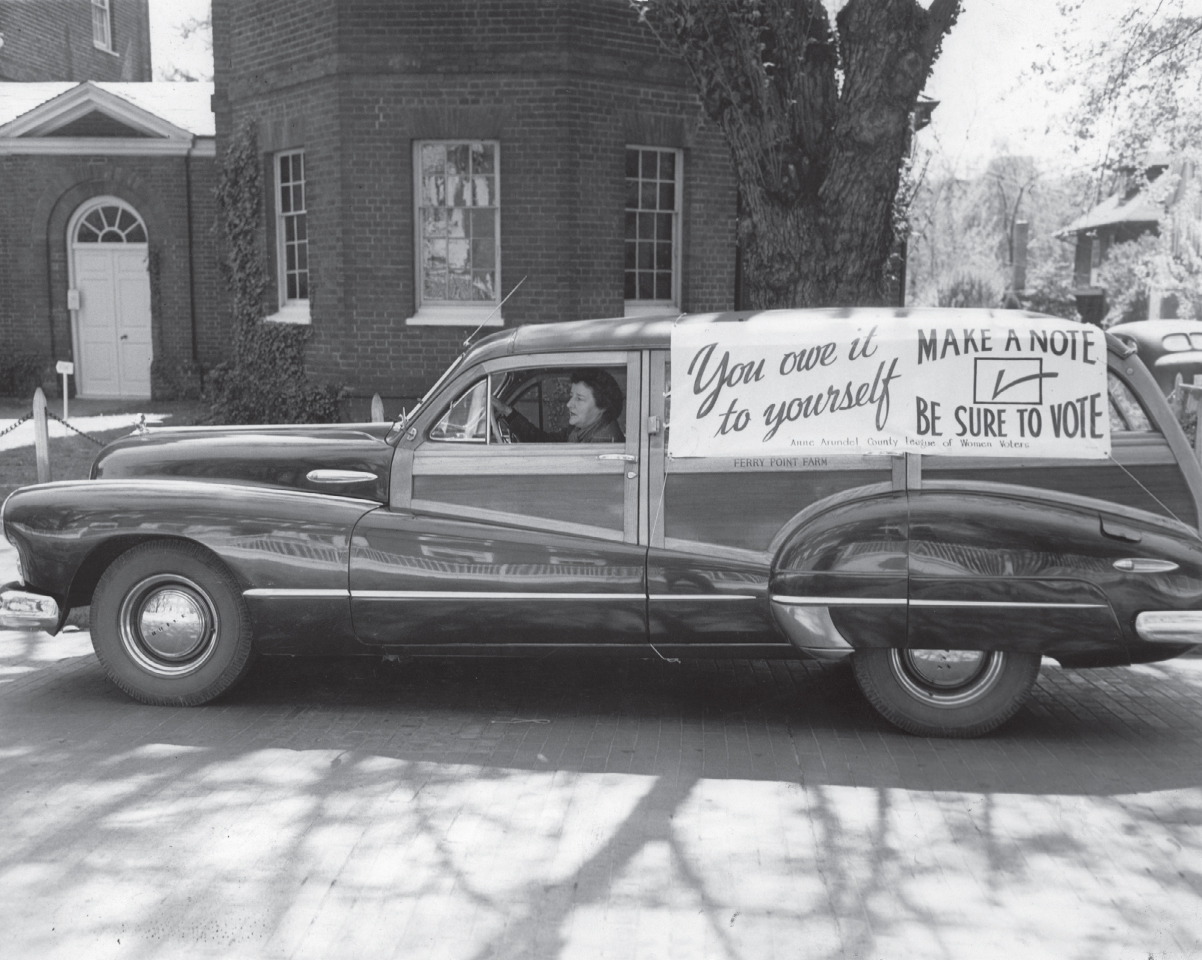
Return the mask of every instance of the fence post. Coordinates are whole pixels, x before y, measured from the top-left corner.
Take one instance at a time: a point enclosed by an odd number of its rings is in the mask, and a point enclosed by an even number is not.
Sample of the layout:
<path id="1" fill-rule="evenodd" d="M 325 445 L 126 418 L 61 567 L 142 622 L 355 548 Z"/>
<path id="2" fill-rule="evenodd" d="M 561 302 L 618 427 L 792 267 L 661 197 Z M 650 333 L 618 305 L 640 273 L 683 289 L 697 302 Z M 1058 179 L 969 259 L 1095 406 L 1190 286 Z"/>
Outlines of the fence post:
<path id="1" fill-rule="evenodd" d="M 385 422 L 384 411 L 382 400 L 379 394 L 375 393 L 372 398 L 371 403 L 371 422 Z"/>
<path id="2" fill-rule="evenodd" d="M 37 479 L 38 484 L 49 482 L 51 478 L 49 456 L 49 449 L 48 426 L 45 394 L 40 386 L 35 391 L 32 404 L 35 432 L 35 448 Z"/>

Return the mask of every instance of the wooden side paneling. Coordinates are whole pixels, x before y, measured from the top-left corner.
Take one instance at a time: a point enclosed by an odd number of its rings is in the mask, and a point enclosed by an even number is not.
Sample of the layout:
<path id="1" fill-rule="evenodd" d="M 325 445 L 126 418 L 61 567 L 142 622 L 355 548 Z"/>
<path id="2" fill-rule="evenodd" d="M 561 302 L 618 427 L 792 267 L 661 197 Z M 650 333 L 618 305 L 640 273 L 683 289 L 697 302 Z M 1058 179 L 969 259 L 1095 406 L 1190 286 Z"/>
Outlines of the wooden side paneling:
<path id="1" fill-rule="evenodd" d="M 850 488 L 891 481 L 891 469 L 888 459 L 880 458 L 881 469 L 829 470 L 806 472 L 694 473 L 670 474 L 666 483 L 664 532 L 665 537 L 753 550 L 765 550 L 777 532 L 795 514 L 821 499 Z"/>
<path id="2" fill-rule="evenodd" d="M 413 483 L 413 499 L 449 505 L 458 505 L 509 514 L 604 528 L 621 532 L 624 525 L 624 498 L 626 479 L 623 473 L 581 475 L 439 476 L 415 476 Z"/>

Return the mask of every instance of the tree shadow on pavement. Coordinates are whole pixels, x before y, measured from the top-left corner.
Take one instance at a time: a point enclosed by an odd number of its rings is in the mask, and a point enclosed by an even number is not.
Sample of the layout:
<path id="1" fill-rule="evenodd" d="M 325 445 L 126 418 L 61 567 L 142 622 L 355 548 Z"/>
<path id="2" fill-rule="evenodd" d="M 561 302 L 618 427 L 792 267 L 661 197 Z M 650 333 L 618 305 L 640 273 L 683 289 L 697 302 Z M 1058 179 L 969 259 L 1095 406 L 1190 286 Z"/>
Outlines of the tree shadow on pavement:
<path id="1" fill-rule="evenodd" d="M 808 957 L 1004 955 L 1025 946 L 1027 956 L 1107 957 L 1115 947 L 1187 951 L 1197 947 L 1202 924 L 1194 918 L 1202 850 L 1202 663 L 1073 673 L 1046 666 L 1031 702 L 994 736 L 974 741 L 927 741 L 896 733 L 867 707 L 847 666 L 766 661 L 494 660 L 261 660 L 242 685 L 208 708 L 177 709 L 138 706 L 108 684 L 90 656 L 46 664 L 35 644 L 4 649 L 0 669 L 38 663 L 0 682 L 0 807 L 9 812 L 10 832 L 0 843 L 0 922 L 22 920 L 20 946 L 46 955 L 122 935 L 132 955 L 157 956 L 199 941 L 269 955 L 372 957 L 421 953 L 478 958 L 621 954 L 638 942 L 647 956 L 792 957 L 801 942 Z M 70 919 L 62 912 L 71 902 L 91 905 Z"/>

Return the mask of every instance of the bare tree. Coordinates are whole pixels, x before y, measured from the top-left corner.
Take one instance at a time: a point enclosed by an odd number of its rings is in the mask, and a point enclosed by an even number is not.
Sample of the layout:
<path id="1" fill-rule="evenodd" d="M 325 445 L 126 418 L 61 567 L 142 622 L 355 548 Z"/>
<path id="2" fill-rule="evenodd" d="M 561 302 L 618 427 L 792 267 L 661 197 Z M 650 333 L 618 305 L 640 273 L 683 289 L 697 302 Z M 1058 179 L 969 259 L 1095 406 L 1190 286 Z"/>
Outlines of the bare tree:
<path id="1" fill-rule="evenodd" d="M 927 9 L 915 0 L 848 0 L 832 22 L 821 0 L 631 0 L 645 22 L 668 50 L 682 59 L 695 79 L 706 115 L 719 126 L 729 144 L 740 191 L 739 243 L 748 305 L 756 308 L 884 303 L 887 293 L 887 267 L 895 242 L 894 213 L 902 167 L 909 150 L 912 113 L 945 37 L 958 16 L 961 0 L 933 0 Z"/>
<path id="2" fill-rule="evenodd" d="M 212 30 L 211 13 L 199 18 L 194 17 L 176 25 L 175 30 L 182 40 L 199 39 L 208 53 L 212 54 Z M 159 69 L 159 79 L 167 81 L 184 82 L 211 81 L 213 78 L 211 72 L 189 70 L 174 63 L 170 63 Z"/>

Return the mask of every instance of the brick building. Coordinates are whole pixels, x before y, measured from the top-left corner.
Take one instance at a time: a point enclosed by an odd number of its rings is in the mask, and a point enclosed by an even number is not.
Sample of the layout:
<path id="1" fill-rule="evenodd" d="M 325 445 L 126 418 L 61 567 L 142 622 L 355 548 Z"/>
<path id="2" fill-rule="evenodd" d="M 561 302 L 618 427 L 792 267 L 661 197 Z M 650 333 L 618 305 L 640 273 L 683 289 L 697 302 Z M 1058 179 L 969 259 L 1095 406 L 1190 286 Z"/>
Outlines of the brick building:
<path id="1" fill-rule="evenodd" d="M 355 395 L 412 398 L 455 356 L 466 334 L 476 327 L 679 310 L 729 309 L 734 304 L 736 191 L 727 148 L 718 130 L 705 122 L 683 67 L 663 54 L 625 0 L 413 0 L 404 3 L 381 0 L 212 0 L 216 127 L 219 150 L 246 123 L 256 133 L 265 179 L 263 246 L 271 278 L 270 320 L 312 324 L 307 366 L 315 378 L 347 385 Z"/>
<path id="2" fill-rule="evenodd" d="M 75 361 L 74 392 L 89 397 L 168 397 L 196 393 L 200 367 L 222 357 L 225 294 L 218 275 L 214 225 L 215 145 L 210 84 L 148 83 L 151 73 L 147 0 L 0 0 L 0 272 L 0 390 L 25 393 L 31 369 L 54 390 L 54 360 Z"/>
<path id="3" fill-rule="evenodd" d="M 0 0 L 0 82 L 71 81 L 148 81 L 152 80 L 148 7 L 147 0 Z"/>

